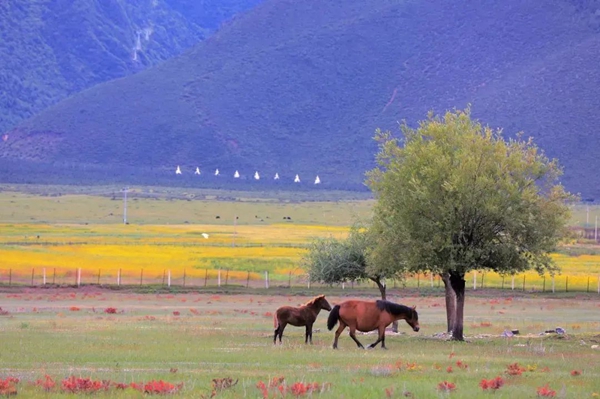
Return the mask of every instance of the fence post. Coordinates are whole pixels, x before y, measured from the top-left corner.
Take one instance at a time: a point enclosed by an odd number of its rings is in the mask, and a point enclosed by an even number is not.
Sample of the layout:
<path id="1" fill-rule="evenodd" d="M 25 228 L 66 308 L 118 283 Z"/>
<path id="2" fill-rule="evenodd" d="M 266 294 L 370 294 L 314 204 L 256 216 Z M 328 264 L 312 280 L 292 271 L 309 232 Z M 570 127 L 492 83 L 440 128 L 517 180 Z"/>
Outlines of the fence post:
<path id="1" fill-rule="evenodd" d="M 525 291 L 525 277 L 526 277 L 524 273 L 523 278 L 523 285 L 522 290 Z"/>
<path id="2" fill-rule="evenodd" d="M 208 270 L 206 269 L 205 268 L 205 274 L 204 285 L 206 288 L 207 284 L 208 274 Z"/>
<path id="3" fill-rule="evenodd" d="M 120 286 L 121 284 L 121 269 L 118 270 L 117 281 L 117 286 Z"/>
<path id="4" fill-rule="evenodd" d="M 505 276 L 503 274 L 502 279 L 502 284 L 501 288 L 504 289 Z"/>
<path id="5" fill-rule="evenodd" d="M 307 288 L 310 289 L 310 282 L 311 284 L 310 275 L 307 280 Z"/>
<path id="6" fill-rule="evenodd" d="M 430 276 L 431 288 L 435 287 L 434 286 L 433 277 L 433 273 L 430 273 Z"/>
<path id="7" fill-rule="evenodd" d="M 54 268 L 53 271 L 53 280 L 52 284 L 54 285 L 55 284 L 56 276 L 56 268 Z"/>
<path id="8" fill-rule="evenodd" d="M 46 268 L 43 268 L 43 284 L 45 287 L 46 283 Z"/>
<path id="9" fill-rule="evenodd" d="M 552 292 L 555 293 L 555 276 L 552 276 Z"/>
<path id="10" fill-rule="evenodd" d="M 12 280 L 12 269 L 9 269 L 9 286 L 11 286 Z M 599 294 L 600 292 L 600 279 L 599 281 Z"/>
<path id="11" fill-rule="evenodd" d="M 269 282 L 268 271 L 265 271 L 265 286 L 267 290 L 269 287 Z"/>
<path id="12" fill-rule="evenodd" d="M 31 281 L 31 286 L 35 285 L 34 284 L 34 268 L 32 268 Z"/>
<path id="13" fill-rule="evenodd" d="M 587 286 L 587 292 L 589 293 L 590 282 L 590 278 L 588 275 Z"/>
<path id="14" fill-rule="evenodd" d="M 171 272 L 169 268 L 168 272 L 167 281 L 168 287 L 172 286 L 171 285 Z"/>
<path id="15" fill-rule="evenodd" d="M 140 278 L 140 286 L 142 286 L 143 282 L 143 268 L 141 269 Z"/>
<path id="16" fill-rule="evenodd" d="M 163 274 L 162 283 L 163 287 L 165 285 L 166 271 L 167 270 L 163 269 Z"/>
<path id="17" fill-rule="evenodd" d="M 417 273 L 417 287 L 419 290 L 420 286 L 420 275 L 421 274 Z"/>
<path id="18" fill-rule="evenodd" d="M 250 287 L 249 286 L 250 273 L 249 270 L 247 273 L 247 277 L 246 288 Z"/>
<path id="19" fill-rule="evenodd" d="M 184 269 L 183 278 L 183 287 L 185 287 L 186 281 L 186 269 Z"/>
<path id="20" fill-rule="evenodd" d="M 476 283 L 477 279 L 476 274 L 477 273 L 474 269 L 473 274 L 473 290 L 476 290 Z"/>
<path id="21" fill-rule="evenodd" d="M 485 273 L 482 273 L 481 285 L 481 289 L 485 288 L 484 287 L 484 283 Z"/>
<path id="22" fill-rule="evenodd" d="M 81 268 L 78 268 L 77 271 L 77 286 L 80 287 L 81 283 Z"/>
<path id="23" fill-rule="evenodd" d="M 222 286 L 221 285 L 221 270 L 219 267 L 218 272 L 218 287 Z"/>
<path id="24" fill-rule="evenodd" d="M 100 285 L 100 279 L 101 273 L 101 269 L 99 269 L 98 275 L 97 284 Z"/>
<path id="25" fill-rule="evenodd" d="M 511 288 L 514 292 L 514 285 L 515 275 L 512 275 Z"/>
<path id="26" fill-rule="evenodd" d="M 345 288 L 345 284 L 346 283 L 342 282 L 342 287 L 343 291 Z"/>
<path id="27" fill-rule="evenodd" d="M 225 284 L 227 287 L 228 283 L 228 275 L 229 271 L 230 270 L 226 269 L 226 275 Z"/>
<path id="28" fill-rule="evenodd" d="M 568 292 L 568 276 L 566 276 L 565 287 L 565 292 Z"/>

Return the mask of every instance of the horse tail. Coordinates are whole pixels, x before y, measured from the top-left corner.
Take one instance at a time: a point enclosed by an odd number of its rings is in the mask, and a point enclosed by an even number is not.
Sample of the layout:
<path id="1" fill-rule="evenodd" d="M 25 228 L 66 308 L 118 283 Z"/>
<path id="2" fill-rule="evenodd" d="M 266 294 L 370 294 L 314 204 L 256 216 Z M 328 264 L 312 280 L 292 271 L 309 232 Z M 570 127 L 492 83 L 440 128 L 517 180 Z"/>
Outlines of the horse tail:
<path id="1" fill-rule="evenodd" d="M 278 321 L 277 313 L 276 311 L 273 315 L 274 328 L 277 329 L 279 324 Z"/>
<path id="2" fill-rule="evenodd" d="M 332 330 L 337 323 L 339 319 L 339 317 L 340 305 L 335 305 L 330 312 L 328 317 L 327 324 L 328 330 Z"/>

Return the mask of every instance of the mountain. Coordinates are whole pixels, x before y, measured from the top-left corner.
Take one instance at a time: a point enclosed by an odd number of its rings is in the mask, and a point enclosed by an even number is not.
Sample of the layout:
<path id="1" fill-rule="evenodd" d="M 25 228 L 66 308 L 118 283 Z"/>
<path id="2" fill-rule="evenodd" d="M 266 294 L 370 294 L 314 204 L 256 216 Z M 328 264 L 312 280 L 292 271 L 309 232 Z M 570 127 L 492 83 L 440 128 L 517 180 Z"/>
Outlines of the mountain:
<path id="1" fill-rule="evenodd" d="M 320 176 L 322 181 L 335 188 L 361 188 L 364 171 L 372 167 L 376 148 L 372 138 L 375 128 L 397 130 L 398 120 L 414 125 L 431 110 L 438 112 L 471 104 L 474 116 L 512 136 L 521 130 L 533 137 L 549 156 L 558 158 L 565 169 L 564 184 L 572 191 L 600 199 L 600 188 L 590 184 L 600 161 L 593 151 L 600 146 L 600 137 L 594 132 L 600 121 L 600 110 L 599 33 L 600 6 L 596 0 L 549 0 L 545 2 L 448 1 L 347 0 L 342 4 L 333 0 L 268 0 L 228 22 L 214 34 L 179 56 L 137 74 L 98 85 L 58 103 L 7 132 L 0 146 L 3 163 L 0 179 L 36 181 L 54 179 L 126 181 L 197 184 L 221 184 L 207 178 L 194 180 L 189 174 L 178 181 L 173 172 L 177 164 L 190 171 L 198 165 L 205 171 L 219 168 L 229 174 L 238 169 L 248 181 L 256 169 L 265 174 Z M 43 177 L 26 173 L 37 169 L 46 171 Z"/>
<path id="2" fill-rule="evenodd" d="M 231 16 L 256 4 L 257 0 L 233 0 L 214 2 L 175 0 L 8 0 L 0 2 L 0 85 L 3 89 L 0 93 L 0 131 L 9 129 L 22 120 L 71 95 L 96 84 L 135 73 L 179 54 L 207 36 Z"/>

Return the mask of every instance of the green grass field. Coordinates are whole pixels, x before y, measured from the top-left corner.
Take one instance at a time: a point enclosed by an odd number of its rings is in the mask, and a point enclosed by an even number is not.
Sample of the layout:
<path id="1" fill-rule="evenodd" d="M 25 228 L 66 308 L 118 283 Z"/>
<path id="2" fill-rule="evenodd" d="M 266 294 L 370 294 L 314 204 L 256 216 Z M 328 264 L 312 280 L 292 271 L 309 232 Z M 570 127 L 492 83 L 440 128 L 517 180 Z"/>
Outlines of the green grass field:
<path id="1" fill-rule="evenodd" d="M 345 333 L 340 339 L 340 351 L 331 350 L 333 334 L 325 329 L 326 313 L 319 317 L 312 347 L 303 345 L 303 329 L 287 327 L 283 346 L 272 346 L 273 312 L 283 304 L 297 305 L 322 292 L 334 303 L 349 295 L 376 298 L 379 292 L 367 283 L 351 290 L 324 286 L 307 288 L 299 261 L 311 238 L 327 236 L 343 237 L 354 221 L 368 218 L 373 201 L 332 193 L 328 200 L 300 202 L 301 197 L 283 193 L 267 198 L 259 193 L 188 192 L 181 189 L 137 188 L 129 199 L 128 225 L 122 224 L 122 202 L 117 189 L 114 200 L 106 188 L 2 187 L 0 194 L 0 396 L 16 390 L 20 398 L 75 397 L 61 388 L 65 378 L 91 379 L 87 383 L 110 381 L 97 396 L 125 398 L 146 396 L 129 385 L 160 381 L 182 385 L 177 396 L 195 398 L 222 397 L 425 398 L 538 397 L 555 393 L 556 397 L 592 397 L 600 395 L 598 348 L 600 341 L 599 300 L 594 279 L 589 294 L 585 292 L 589 274 L 599 272 L 595 255 L 575 257 L 556 255 L 572 275 L 570 282 L 580 293 L 561 294 L 565 276 L 557 277 L 557 294 L 540 294 L 542 280 L 527 275 L 527 292 L 520 293 L 521 276 L 516 281 L 517 290 L 495 291 L 472 289 L 469 275 L 465 327 L 468 343 L 451 343 L 435 336 L 446 328 L 442 289 L 431 288 L 426 275 L 408 282 L 409 289 L 389 287 L 391 300 L 418 307 L 422 329 L 416 334 L 400 323 L 402 333 L 387 338 L 388 350 L 359 351 Z M 27 288 L 31 281 L 40 286 L 42 269 L 51 283 L 53 270 L 58 270 L 59 283 L 73 285 L 76 267 L 84 269 L 82 288 Z M 122 270 L 129 286 L 118 290 L 90 286 L 97 282 L 114 285 L 117 270 Z M 274 275 L 271 289 L 242 287 L 249 276 L 260 288 L 265 269 Z M 482 389 L 479 382 L 500 376 L 505 384 L 494 393 Z M 162 287 L 166 269 L 173 271 L 173 288 Z M 499 337 L 505 329 L 520 329 L 521 335 L 509 339 Z M 499 277 L 486 273 L 485 287 L 500 285 Z M 565 336 L 539 333 L 560 326 L 568 330 Z M 588 212 L 584 207 L 575 208 L 573 226 Z M 13 281 L 23 285 L 7 287 L 6 270 L 11 270 Z M 223 288 L 216 287 L 217 268 L 222 270 Z M 133 288 L 141 279 L 139 269 L 150 286 Z M 358 336 L 365 344 L 376 340 L 372 335 Z M 187 274 L 187 289 L 181 289 L 183 269 Z M 209 288 L 200 288 L 206 275 L 210 279 Z M 439 386 L 455 386 L 454 390 L 440 390 Z M 9 377 L 19 378 L 19 383 L 6 382 Z M 229 388 L 229 377 L 238 384 Z M 282 288 L 292 281 L 296 288 Z"/>
<path id="2" fill-rule="evenodd" d="M 217 398 L 264 397 L 257 384 L 266 383 L 268 397 L 376 398 L 397 397 L 431 398 L 444 397 L 471 398 L 534 398 L 538 389 L 546 384 L 559 398 L 591 398 L 600 394 L 600 354 L 597 344 L 600 340 L 599 301 L 594 297 L 546 298 L 539 296 L 507 297 L 467 296 L 465 331 L 468 343 L 453 343 L 434 337 L 444 330 L 445 317 L 442 297 L 417 296 L 394 290 L 391 299 L 409 305 L 416 305 L 420 316 L 421 332 L 415 333 L 402 321 L 399 335 L 387 334 L 387 349 L 359 350 L 345 332 L 340 338 L 339 351 L 331 348 L 333 333 L 325 328 L 327 312 L 322 312 L 317 321 L 312 346 L 303 344 L 303 328 L 287 327 L 282 346 L 272 346 L 273 325 L 272 314 L 280 305 L 299 305 L 311 297 L 278 295 L 164 294 L 156 295 L 103 291 L 89 287 L 84 290 L 24 290 L 0 293 L 4 315 L 0 317 L 2 348 L 0 355 L 0 378 L 15 377 L 21 380 L 16 386 L 20 398 L 72 397 L 60 392 L 61 381 L 70 376 L 128 384 L 160 380 L 175 384 L 184 383 L 178 396 L 191 398 L 210 397 L 212 380 L 232 378 L 238 385 L 215 392 Z M 101 397 L 135 398 L 144 396 L 131 388 L 119 391 L 112 385 Z M 485 391 L 479 386 L 482 379 L 488 379 L 503 377 L 504 385 L 494 393 Z M 316 392 L 296 395 L 290 391 L 295 383 L 320 384 Z M 32 383 L 49 375 L 57 384 L 48 393 Z M 505 329 L 520 329 L 520 335 L 512 338 L 499 337 Z M 456 385 L 455 391 L 439 391 L 437 386 L 445 381 Z M 522 375 L 508 375 L 508 365 L 518 363 Z M 540 333 L 560 326 L 566 329 L 566 335 Z M 358 335 L 363 344 L 373 342 L 375 335 Z M 283 377 L 283 382 L 269 389 L 268 382 Z M 333 294 L 329 298 L 333 304 L 345 299 Z M 116 314 L 104 313 L 109 306 L 115 308 Z M 362 293 L 373 299 L 374 291 Z"/>

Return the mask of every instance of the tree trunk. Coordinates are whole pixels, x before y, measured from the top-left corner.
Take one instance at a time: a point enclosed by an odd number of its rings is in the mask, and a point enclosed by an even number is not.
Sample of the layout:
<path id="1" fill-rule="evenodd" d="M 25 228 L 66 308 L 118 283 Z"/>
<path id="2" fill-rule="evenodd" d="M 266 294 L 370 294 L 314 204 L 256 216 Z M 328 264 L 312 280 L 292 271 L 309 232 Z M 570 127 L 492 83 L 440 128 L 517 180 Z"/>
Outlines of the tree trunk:
<path id="1" fill-rule="evenodd" d="M 386 285 L 382 282 L 380 278 L 372 278 L 372 281 L 374 281 L 378 287 L 381 295 L 382 300 L 387 300 L 386 289 Z M 398 321 L 394 321 L 392 324 L 392 331 L 396 333 L 398 332 Z"/>
<path id="2" fill-rule="evenodd" d="M 447 331 L 451 336 L 453 329 L 454 321 L 456 317 L 456 295 L 451 285 L 450 280 L 450 274 L 447 272 L 443 272 L 445 273 L 440 274 L 445 287 L 446 314 L 447 316 Z"/>
<path id="3" fill-rule="evenodd" d="M 464 317 L 464 312 L 465 290 L 466 283 L 464 279 L 464 274 L 454 272 L 450 272 L 450 278 L 449 278 L 452 291 L 454 292 L 456 301 L 455 314 L 452 325 L 452 340 L 460 341 L 464 341 L 463 331 Z"/>

